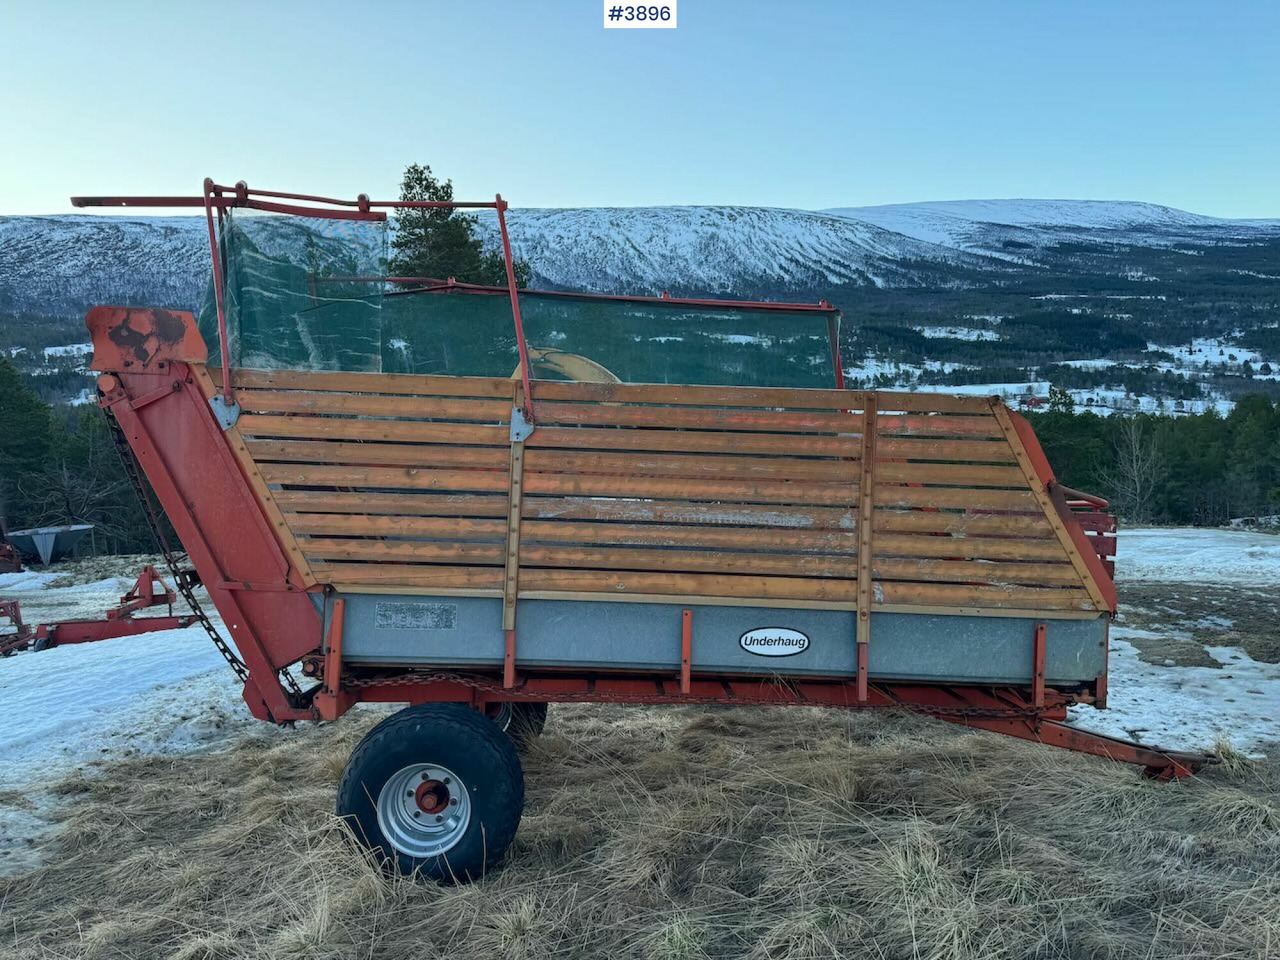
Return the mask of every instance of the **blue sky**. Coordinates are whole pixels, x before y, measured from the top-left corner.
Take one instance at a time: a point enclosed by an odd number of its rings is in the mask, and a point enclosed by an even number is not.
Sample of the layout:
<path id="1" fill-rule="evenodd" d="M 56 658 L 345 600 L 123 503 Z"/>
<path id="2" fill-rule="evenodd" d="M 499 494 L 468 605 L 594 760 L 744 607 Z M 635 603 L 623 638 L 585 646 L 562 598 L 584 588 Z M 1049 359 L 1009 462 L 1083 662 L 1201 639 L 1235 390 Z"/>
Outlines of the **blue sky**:
<path id="1" fill-rule="evenodd" d="M 1223 216 L 1280 216 L 1280 3 L 1082 2 L 882 2 L 681 0 L 677 30 L 603 30 L 600 0 L 459 0 L 455 2 L 111 2 L 0 2 L 0 214 L 63 212 L 70 193 L 194 193 L 203 177 L 306 192 L 393 196 L 404 165 L 423 161 L 455 181 L 460 198 L 489 198 L 497 190 L 518 206 L 722 203 L 814 208 L 940 199 L 1011 197 L 1141 199 Z"/>

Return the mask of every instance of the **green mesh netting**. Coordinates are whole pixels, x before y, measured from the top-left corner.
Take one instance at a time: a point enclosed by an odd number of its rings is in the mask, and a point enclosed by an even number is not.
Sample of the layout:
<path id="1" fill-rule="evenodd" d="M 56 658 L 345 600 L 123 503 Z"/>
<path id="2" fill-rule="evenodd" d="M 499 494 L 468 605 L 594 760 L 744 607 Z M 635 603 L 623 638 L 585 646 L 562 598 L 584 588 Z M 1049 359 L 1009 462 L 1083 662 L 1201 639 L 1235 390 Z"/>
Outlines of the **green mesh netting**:
<path id="1" fill-rule="evenodd" d="M 387 260 L 386 224 L 286 217 L 231 216 L 222 231 L 231 365 L 241 367 L 510 377 L 519 361 L 508 294 L 455 289 L 433 292 L 384 284 Z M 534 377 L 552 379 L 617 379 L 625 382 L 827 387 L 833 384 L 828 312 L 697 305 L 522 291 L 519 298 Z M 201 317 L 201 330 L 210 348 L 210 363 L 218 362 L 217 323 L 211 290 Z"/>

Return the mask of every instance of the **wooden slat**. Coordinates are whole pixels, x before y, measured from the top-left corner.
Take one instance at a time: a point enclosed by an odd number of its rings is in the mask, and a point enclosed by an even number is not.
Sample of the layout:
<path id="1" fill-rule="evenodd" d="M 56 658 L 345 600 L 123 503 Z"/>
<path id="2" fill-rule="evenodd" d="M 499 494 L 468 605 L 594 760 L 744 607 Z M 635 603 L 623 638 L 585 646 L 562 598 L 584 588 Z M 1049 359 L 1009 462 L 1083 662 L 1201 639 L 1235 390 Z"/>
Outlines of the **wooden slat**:
<path id="1" fill-rule="evenodd" d="M 501 517 L 507 514 L 507 500 L 506 496 L 421 493 L 387 494 L 280 490 L 274 493 L 275 500 L 283 509 L 291 513 L 312 512 L 336 514 L 379 514 L 423 516 Z"/>
<path id="2" fill-rule="evenodd" d="M 449 446 L 313 441 L 254 440 L 246 442 L 250 452 L 258 462 L 299 462 L 338 465 L 399 465 L 433 468 L 465 467 L 471 469 L 501 470 L 505 468 L 505 451 L 501 448 L 456 447 Z"/>
<path id="3" fill-rule="evenodd" d="M 512 407 L 509 401 L 477 398 L 408 397 L 342 393 L 240 390 L 235 396 L 244 411 L 254 413 L 294 413 L 340 415 L 348 417 L 363 416 L 475 421 L 491 423 L 504 423 L 509 421 Z"/>
<path id="4" fill-rule="evenodd" d="M 425 470 L 409 467 L 356 467 L 317 465 L 262 464 L 262 473 L 268 483 L 314 486 L 364 487 L 396 489 L 445 490 L 484 492 L 506 492 L 508 479 L 506 472 L 475 470 Z"/>
<path id="5" fill-rule="evenodd" d="M 852 507 L 804 507 L 783 505 L 704 503 L 681 500 L 618 499 L 583 497 L 526 497 L 525 516 L 529 518 L 704 525 L 751 526 L 790 529 L 854 530 L 856 515 Z"/>
<path id="6" fill-rule="evenodd" d="M 897 458 L 917 460 L 958 462 L 1017 463 L 1014 455 L 1007 442 L 1000 440 L 973 440 L 918 437 L 887 436 L 878 438 L 877 449 L 881 459 L 888 460 Z"/>
<path id="7" fill-rule="evenodd" d="M 761 387 L 550 381 L 534 381 L 533 392 L 536 400 L 559 401 L 582 403 L 611 403 L 708 406 L 724 408 L 817 409 L 835 411 L 861 409 L 864 393 L 852 390 Z"/>
<path id="8" fill-rule="evenodd" d="M 875 511 L 874 522 L 877 532 L 891 532 L 946 533 L 961 536 L 997 535 L 1033 539 L 1044 539 L 1052 537 L 1052 529 L 1042 517 L 1032 514 L 1019 514 L 1010 516 L 948 512 L 937 510 L 897 510 L 880 509 Z"/>
<path id="9" fill-rule="evenodd" d="M 878 484 L 875 493 L 876 508 L 907 508 L 969 509 L 982 511 L 1039 512 L 1039 508 L 1030 490 L 964 489 Z"/>
<path id="10" fill-rule="evenodd" d="M 1046 586 L 1078 585 L 1078 578 L 1069 562 L 1047 563 L 984 562 L 969 560 L 886 559 L 877 557 L 873 562 L 873 576 L 878 580 L 934 581 L 956 583 L 985 582 L 1013 583 Z"/>
<path id="11" fill-rule="evenodd" d="M 510 403 L 515 382 L 508 378 L 463 377 L 455 376 L 317 371 L 233 369 L 232 374 L 233 387 L 247 389 L 325 391 L 351 393 L 363 392 L 413 396 L 434 396 L 504 398 Z M 216 385 L 221 386 L 221 369 L 214 368 L 209 371 Z"/>
<path id="12" fill-rule="evenodd" d="M 688 430 L 574 426 L 562 427 L 541 425 L 526 442 L 528 448 L 631 450 L 661 452 L 728 453 L 742 455 L 794 455 L 799 451 L 808 456 L 857 456 L 858 440 L 857 436 L 812 434 L 801 437 L 785 433 L 692 431 Z"/>
<path id="13" fill-rule="evenodd" d="M 773 599 L 816 600 L 847 603 L 853 592 L 853 582 L 838 579 L 744 576 L 718 574 L 561 570 L 530 568 L 522 573 L 522 591 L 592 592 L 618 596 L 630 594 L 661 594 L 685 597 L 725 597 Z"/>
<path id="14" fill-rule="evenodd" d="M 501 564 L 506 553 L 501 543 L 437 542 L 422 542 L 374 539 L 333 539 L 311 538 L 301 541 L 301 545 L 308 558 L 315 560 L 364 560 L 409 563 L 436 563 L 460 566 Z"/>
<path id="15" fill-rule="evenodd" d="M 876 480 L 880 483 L 943 484 L 951 486 L 980 487 L 1014 487 L 1025 489 L 1026 483 L 1018 466 L 994 466 L 963 464 L 912 463 L 877 460 L 874 471 Z"/>
<path id="16" fill-rule="evenodd" d="M 696 480 L 622 476 L 566 475 L 549 473 L 527 472 L 525 476 L 525 489 L 528 494 L 539 495 L 622 497 L 641 497 L 792 504 L 835 505 L 852 503 L 856 496 L 856 486 L 813 482 L 747 481 L 704 479 Z"/>
<path id="17" fill-rule="evenodd" d="M 1003 538 L 932 536 L 920 536 L 878 533 L 875 538 L 875 554 L 880 557 L 998 560 L 1057 561 L 1067 559 L 1060 545 L 1054 540 L 1027 540 Z"/>
<path id="18" fill-rule="evenodd" d="M 312 514 L 294 515 L 290 518 L 295 533 L 317 536 L 393 536 L 450 539 L 491 539 L 500 541 L 505 537 L 506 525 L 502 520 L 473 519 L 450 517 L 406 517 Z"/>
<path id="19" fill-rule="evenodd" d="M 427 591 L 434 589 L 487 589 L 500 590 L 503 572 L 501 566 L 479 566 L 459 567 L 371 563 L 365 564 L 330 563 L 316 566 L 314 570 L 317 581 L 322 583 L 366 585 L 381 585 L 418 588 Z"/>
<path id="20" fill-rule="evenodd" d="M 610 405 L 542 402 L 535 387 L 534 393 L 539 421 L 548 425 L 625 426 L 639 427 L 776 432 L 780 431 L 850 433 L 860 430 L 860 418 L 850 413 L 821 411 L 785 411 L 728 409 L 717 407 L 614 406 Z"/>
<path id="21" fill-rule="evenodd" d="M 538 567 L 583 568 L 590 570 L 630 570 L 770 575 L 797 577 L 838 577 L 850 579 L 857 575 L 857 558 L 829 555 L 650 549 L 621 547 L 552 546 L 524 543 L 520 549 L 521 577 L 526 578 L 530 570 Z"/>
<path id="22" fill-rule="evenodd" d="M 932 436 L 939 437 L 948 436 L 966 438 L 998 438 L 1002 436 L 998 424 L 990 417 L 974 417 L 922 414 L 881 414 L 878 419 L 878 429 L 881 435 Z"/>
<path id="23" fill-rule="evenodd" d="M 246 413 L 242 415 L 237 425 L 244 436 L 331 440 L 488 445 L 505 447 L 508 442 L 508 427 L 466 423 L 440 423 L 295 415 L 278 416 Z"/>
<path id="24" fill-rule="evenodd" d="M 759 458 L 719 455 L 691 456 L 632 452 L 620 453 L 588 453 L 542 450 L 530 450 L 526 457 L 526 469 L 534 472 L 587 473 L 698 478 L 808 480 L 836 483 L 855 481 L 859 474 L 857 461 L 843 459 L 807 459 L 800 456 Z"/>
<path id="25" fill-rule="evenodd" d="M 896 392 L 876 391 L 877 407 L 882 413 L 889 411 L 966 413 L 970 414 L 990 416 L 988 398 L 927 392 Z"/>
<path id="26" fill-rule="evenodd" d="M 849 554 L 857 553 L 857 541 L 854 531 L 777 529 L 753 527 L 700 526 L 669 524 L 602 523 L 526 520 L 522 531 L 526 542 L 596 545 L 625 545 L 672 547 L 690 547 L 706 549 L 753 549 L 764 552 L 772 551 Z"/>
<path id="27" fill-rule="evenodd" d="M 1087 610 L 1096 608 L 1083 590 L 1003 586 L 984 586 L 941 584 L 929 584 L 886 581 L 879 585 L 883 604 L 916 604 L 947 607 L 1010 607 L 1026 610 Z"/>

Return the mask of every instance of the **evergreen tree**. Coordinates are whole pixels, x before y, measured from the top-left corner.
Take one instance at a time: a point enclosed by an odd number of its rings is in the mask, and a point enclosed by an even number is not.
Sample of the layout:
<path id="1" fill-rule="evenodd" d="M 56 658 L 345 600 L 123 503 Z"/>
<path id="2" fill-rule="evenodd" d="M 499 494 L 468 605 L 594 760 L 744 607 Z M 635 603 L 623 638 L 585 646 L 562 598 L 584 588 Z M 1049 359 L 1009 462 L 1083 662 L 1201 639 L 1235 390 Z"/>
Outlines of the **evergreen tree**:
<path id="1" fill-rule="evenodd" d="M 392 275 L 429 278 L 498 286 L 507 286 L 504 260 L 500 250 L 485 250 L 482 240 L 476 235 L 477 223 L 474 217 L 452 208 L 412 208 L 399 210 L 391 264 Z M 436 179 L 429 166 L 413 164 L 406 168 L 402 182 L 400 199 L 404 201 L 452 201 L 454 197 L 452 181 Z M 527 286 L 531 276 L 529 265 L 524 260 L 515 260 L 514 265 L 517 287 Z"/>
<path id="2" fill-rule="evenodd" d="M 52 451 L 52 423 L 48 408 L 27 384 L 9 359 L 0 353 L 0 518 L 6 518 L 10 526 L 23 527 L 30 521 L 30 507 L 19 488 L 20 479 L 33 477 L 41 471 L 50 459 Z"/>

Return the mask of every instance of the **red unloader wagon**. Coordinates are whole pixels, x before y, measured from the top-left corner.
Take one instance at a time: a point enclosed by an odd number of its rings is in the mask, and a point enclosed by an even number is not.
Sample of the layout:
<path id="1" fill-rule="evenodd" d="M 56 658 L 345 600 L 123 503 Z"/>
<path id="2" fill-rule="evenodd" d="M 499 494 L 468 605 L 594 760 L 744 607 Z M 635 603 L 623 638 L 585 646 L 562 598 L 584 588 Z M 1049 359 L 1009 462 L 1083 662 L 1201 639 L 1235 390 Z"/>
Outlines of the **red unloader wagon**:
<path id="1" fill-rule="evenodd" d="M 515 289 L 504 202 L 461 205 L 330 200 L 207 183 L 200 198 L 83 198 L 77 203 L 198 206 L 206 211 L 214 264 L 209 303 L 201 313 L 100 306 L 87 315 L 102 404 L 173 527 L 231 635 L 223 651 L 241 675 L 250 711 L 265 721 L 334 720 L 362 700 L 410 704 L 372 730 L 351 755 L 336 809 L 391 867 L 447 881 L 476 879 L 503 858 L 524 805 L 520 744 L 540 732 L 550 702 L 816 705 L 915 710 L 951 722 L 1133 762 L 1162 779 L 1190 774 L 1205 757 L 1163 752 L 1065 726 L 1069 704 L 1105 705 L 1108 628 L 1117 604 L 1109 569 L 1115 530 L 1102 502 L 1059 486 L 1028 423 L 997 399 L 844 389 L 837 346 L 838 314 L 829 306 L 595 296 Z M 443 279 L 386 276 L 386 208 L 482 207 L 505 252 L 509 285 L 483 288 Z"/>

